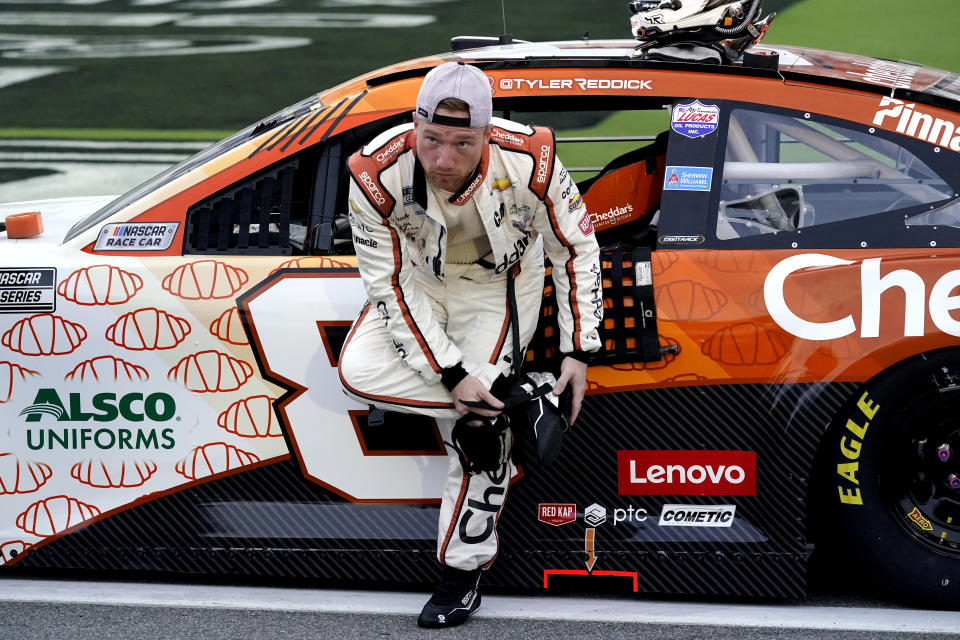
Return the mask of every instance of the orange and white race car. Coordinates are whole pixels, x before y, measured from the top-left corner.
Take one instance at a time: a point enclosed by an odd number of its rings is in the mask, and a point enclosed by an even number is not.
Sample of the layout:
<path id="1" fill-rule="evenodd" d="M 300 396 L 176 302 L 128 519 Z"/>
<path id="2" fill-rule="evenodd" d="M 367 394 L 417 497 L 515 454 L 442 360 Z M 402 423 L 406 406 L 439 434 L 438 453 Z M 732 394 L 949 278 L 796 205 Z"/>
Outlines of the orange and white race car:
<path id="1" fill-rule="evenodd" d="M 960 76 L 920 66 L 795 47 L 754 47 L 735 65 L 638 57 L 633 41 L 576 41 L 467 48 L 382 69 L 314 96 L 207 149 L 119 198 L 0 206 L 0 217 L 40 210 L 44 234 L 0 242 L 0 563 L 35 567 L 123 568 L 427 582 L 447 453 L 433 420 L 370 413 L 341 393 L 336 362 L 345 333 L 365 302 L 349 235 L 344 165 L 350 154 L 388 128 L 409 120 L 424 73 L 445 60 L 467 60 L 488 74 L 498 116 L 594 132 L 559 137 L 560 155 L 575 177 L 603 251 L 605 352 L 592 364 L 583 412 L 554 467 L 520 466 L 500 528 L 502 548 L 488 582 L 531 588 L 779 596 L 802 593 L 810 544 L 841 550 L 839 569 L 937 606 L 960 603 L 960 287 Z M 527 355 L 529 368 L 548 367 L 557 340 L 549 286 L 540 329 Z"/>

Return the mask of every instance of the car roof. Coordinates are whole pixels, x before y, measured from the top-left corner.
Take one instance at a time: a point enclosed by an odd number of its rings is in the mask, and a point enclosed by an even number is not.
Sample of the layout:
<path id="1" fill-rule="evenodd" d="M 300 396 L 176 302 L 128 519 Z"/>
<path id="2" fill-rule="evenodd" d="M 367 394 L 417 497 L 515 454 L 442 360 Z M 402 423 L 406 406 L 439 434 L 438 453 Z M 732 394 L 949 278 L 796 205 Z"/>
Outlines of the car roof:
<path id="1" fill-rule="evenodd" d="M 922 94 L 921 101 L 956 108 L 960 103 L 960 76 L 955 73 L 901 60 L 895 61 L 866 56 L 797 46 L 773 44 L 753 47 L 748 51 L 766 54 L 776 52 L 779 56 L 779 72 L 785 76 L 830 85 L 849 86 L 882 94 L 890 94 L 895 91 Z M 370 84 L 379 84 L 399 77 L 419 75 L 440 62 L 453 60 L 469 62 L 482 67 L 494 68 L 508 65 L 517 68 L 547 66 L 572 63 L 584 66 L 625 65 L 655 68 L 674 67 L 695 67 L 720 73 L 741 74 L 750 68 L 740 64 L 722 66 L 681 63 L 647 62 L 634 57 L 637 40 L 581 40 L 533 43 L 521 42 L 462 50 L 396 64 L 358 78 Z"/>
<path id="2" fill-rule="evenodd" d="M 735 95 L 737 89 L 730 83 L 716 82 L 722 75 L 739 76 L 749 83 L 739 88 L 746 92 L 759 90 L 756 83 L 781 78 L 792 88 L 790 96 L 764 88 L 766 101 L 786 105 L 798 88 L 830 88 L 835 99 L 822 105 L 830 113 L 856 121 L 869 122 L 877 106 L 843 98 L 843 93 L 897 97 L 953 111 L 960 111 L 960 75 L 912 63 L 792 46 L 770 45 L 750 49 L 758 53 L 779 53 L 779 66 L 776 70 L 740 65 L 718 65 L 643 60 L 635 57 L 636 40 L 584 40 L 535 43 L 520 42 L 453 51 L 394 64 L 355 78 L 310 97 L 250 127 L 171 168 L 113 202 L 80 223 L 67 234 L 66 241 L 93 228 L 99 222 L 124 211 L 118 220 L 164 218 L 167 206 L 154 206 L 163 201 L 196 201 L 208 187 L 202 187 L 194 197 L 192 189 L 216 174 L 215 182 L 223 189 L 240 175 L 248 175 L 288 155 L 350 129 L 385 118 L 409 113 L 421 78 L 432 68 L 447 61 L 466 61 L 500 77 L 496 97 L 540 95 L 540 84 L 535 91 L 510 91 L 502 72 L 530 70 L 548 79 L 572 67 L 583 69 L 585 76 L 603 76 L 615 69 L 651 70 L 662 81 L 668 77 L 674 89 L 713 88 L 714 93 Z M 600 91 L 606 96 L 664 96 L 675 92 L 648 94 L 625 88 L 619 91 Z M 688 73 L 697 81 L 689 83 L 682 74 Z M 154 210 L 148 217 L 139 216 L 147 210 Z"/>

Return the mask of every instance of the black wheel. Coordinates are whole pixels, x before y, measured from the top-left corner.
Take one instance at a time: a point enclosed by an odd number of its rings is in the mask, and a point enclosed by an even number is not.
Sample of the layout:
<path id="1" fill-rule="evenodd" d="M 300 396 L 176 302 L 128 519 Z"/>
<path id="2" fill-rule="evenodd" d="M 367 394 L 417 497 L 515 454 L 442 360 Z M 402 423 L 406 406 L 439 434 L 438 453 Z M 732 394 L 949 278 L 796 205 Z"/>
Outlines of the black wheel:
<path id="1" fill-rule="evenodd" d="M 826 507 L 819 520 L 820 541 L 826 539 L 841 550 L 834 569 L 841 572 L 856 571 L 862 584 L 879 587 L 895 598 L 928 607 L 960 608 L 960 349 L 926 353 L 908 361 L 871 381 L 859 392 L 828 433 L 826 464 L 821 470 L 819 495 L 812 508 Z"/>

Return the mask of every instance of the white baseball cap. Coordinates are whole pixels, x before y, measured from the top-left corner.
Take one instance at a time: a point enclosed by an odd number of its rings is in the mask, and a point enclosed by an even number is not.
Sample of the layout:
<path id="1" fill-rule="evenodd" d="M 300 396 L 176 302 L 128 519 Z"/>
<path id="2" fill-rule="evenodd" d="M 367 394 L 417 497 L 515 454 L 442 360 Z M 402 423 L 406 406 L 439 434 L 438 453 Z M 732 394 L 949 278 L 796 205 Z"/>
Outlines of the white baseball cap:
<path id="1" fill-rule="evenodd" d="M 436 124 L 476 128 L 488 126 L 492 116 L 492 93 L 490 80 L 479 68 L 461 62 L 447 62 L 431 70 L 425 77 L 418 94 L 416 115 L 423 120 Z M 446 98 L 456 98 L 467 104 L 470 115 L 469 119 L 438 115 L 434 113 L 439 103 Z"/>

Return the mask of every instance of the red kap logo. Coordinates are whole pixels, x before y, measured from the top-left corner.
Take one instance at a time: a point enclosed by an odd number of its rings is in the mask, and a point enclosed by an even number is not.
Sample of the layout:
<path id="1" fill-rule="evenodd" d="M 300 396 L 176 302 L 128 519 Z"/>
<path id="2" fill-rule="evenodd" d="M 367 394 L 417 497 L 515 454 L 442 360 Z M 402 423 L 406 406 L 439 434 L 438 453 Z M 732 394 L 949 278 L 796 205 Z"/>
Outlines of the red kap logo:
<path id="1" fill-rule="evenodd" d="M 618 486 L 620 495 L 756 495 L 756 453 L 752 451 L 618 451 Z"/>
<path id="2" fill-rule="evenodd" d="M 558 526 L 571 523 L 576 520 L 576 504 L 556 503 L 540 503 L 538 513 L 538 520 L 547 524 Z"/>

